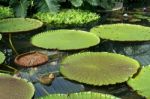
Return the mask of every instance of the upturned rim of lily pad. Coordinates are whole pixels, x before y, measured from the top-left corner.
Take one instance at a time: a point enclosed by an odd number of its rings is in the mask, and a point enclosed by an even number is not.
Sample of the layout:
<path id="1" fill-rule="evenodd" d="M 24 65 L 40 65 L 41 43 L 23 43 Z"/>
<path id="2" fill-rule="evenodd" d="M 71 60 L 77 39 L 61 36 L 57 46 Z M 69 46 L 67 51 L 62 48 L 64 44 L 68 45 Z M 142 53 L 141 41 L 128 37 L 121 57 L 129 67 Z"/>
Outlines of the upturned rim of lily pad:
<path id="1" fill-rule="evenodd" d="M 138 70 L 140 66 L 139 62 L 131 58 L 120 54 L 104 52 L 82 52 L 84 53 L 80 53 L 72 55 L 69 56 L 64 59 L 61 64 L 60 71 L 65 77 L 71 80 L 78 81 L 76 82 L 84 83 L 97 86 L 108 85 L 112 84 L 121 83 L 126 81 L 135 74 Z"/>
<path id="2" fill-rule="evenodd" d="M 15 58 L 14 62 L 18 65 L 24 67 L 33 67 L 41 65 L 47 63 L 49 59 L 48 60 L 48 55 L 45 54 L 38 51 L 31 51 L 29 52 L 23 53 L 15 57 Z M 41 59 L 38 59 L 39 58 Z"/>

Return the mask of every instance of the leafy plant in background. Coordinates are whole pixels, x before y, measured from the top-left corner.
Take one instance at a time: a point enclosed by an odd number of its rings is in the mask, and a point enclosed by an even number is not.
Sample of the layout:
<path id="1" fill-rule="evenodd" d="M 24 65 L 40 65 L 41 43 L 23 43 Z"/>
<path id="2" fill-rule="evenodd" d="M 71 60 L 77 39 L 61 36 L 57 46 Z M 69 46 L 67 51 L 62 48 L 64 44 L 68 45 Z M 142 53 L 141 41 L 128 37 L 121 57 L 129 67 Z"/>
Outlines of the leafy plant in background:
<path id="1" fill-rule="evenodd" d="M 0 19 L 8 18 L 13 17 L 14 17 L 13 10 L 12 9 L 8 7 L 0 6 Z"/>
<path id="2" fill-rule="evenodd" d="M 63 9 L 65 10 L 61 10 L 59 13 L 55 14 L 49 13 L 51 12 L 46 13 L 42 13 L 40 12 L 34 15 L 34 17 L 40 20 L 48 25 L 48 27 L 58 27 L 73 26 L 83 26 L 88 24 L 89 23 L 94 21 L 95 22 L 99 20 L 100 18 L 100 16 L 98 14 L 87 11 L 82 10 L 78 9 Z"/>

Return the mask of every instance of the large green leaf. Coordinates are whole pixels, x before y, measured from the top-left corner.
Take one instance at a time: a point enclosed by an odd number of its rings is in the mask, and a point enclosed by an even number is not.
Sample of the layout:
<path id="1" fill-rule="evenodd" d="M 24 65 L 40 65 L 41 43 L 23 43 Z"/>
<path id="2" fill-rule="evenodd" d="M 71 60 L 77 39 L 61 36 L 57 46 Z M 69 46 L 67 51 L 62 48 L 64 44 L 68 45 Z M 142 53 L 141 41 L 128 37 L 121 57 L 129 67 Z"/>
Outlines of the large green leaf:
<path id="1" fill-rule="evenodd" d="M 3 63 L 5 59 L 5 55 L 1 52 L 0 53 L 0 64 L 2 64 Z"/>
<path id="2" fill-rule="evenodd" d="M 100 39 L 95 35 L 92 34 L 94 33 L 84 32 L 86 31 L 72 30 L 53 30 L 55 31 L 50 31 L 38 34 L 32 37 L 31 41 L 33 45 L 43 48 L 48 49 L 54 49 L 65 50 L 69 50 L 78 49 L 87 48 L 91 46 L 93 46 L 99 43 L 100 41 Z"/>
<path id="3" fill-rule="evenodd" d="M 0 21 L 0 33 L 16 33 L 25 32 L 40 28 L 41 26 L 42 28 L 43 23 L 38 20 L 27 18 L 7 18 L 9 19 L 4 19 Z"/>
<path id="4" fill-rule="evenodd" d="M 103 25 L 95 27 L 91 29 L 91 32 L 95 33 L 99 36 L 104 39 L 107 39 L 115 41 L 149 41 L 150 39 L 150 28 L 148 27 L 138 25 L 124 24 L 112 24 L 108 25 Z"/>
<path id="5" fill-rule="evenodd" d="M 106 85 L 119 83 L 124 82 L 126 81 L 136 73 L 140 65 L 139 64 L 137 61 L 131 58 L 127 57 L 123 55 L 113 53 L 101 52 L 83 52 L 85 53 L 81 53 L 69 56 L 63 60 L 62 65 L 60 68 L 61 73 L 66 77 L 69 79 L 84 83 L 88 84 L 101 86 L 102 85 Z"/>
<path id="6" fill-rule="evenodd" d="M 150 81 L 149 77 L 150 73 L 150 65 L 148 66 L 146 66 L 142 68 L 138 75 L 134 78 L 129 79 L 128 84 L 130 86 L 136 91 L 137 91 L 137 93 L 145 97 L 147 98 L 145 99 L 150 99 L 150 86 L 149 88 Z"/>
<path id="7" fill-rule="evenodd" d="M 2 74 L 1 72 L 0 77 L 0 92 L 1 90 L 0 95 L 1 99 L 31 99 L 33 96 L 35 90 L 32 84 L 32 83 L 26 81 L 28 80 L 13 77 L 8 75 L 9 74 Z"/>
<path id="8" fill-rule="evenodd" d="M 39 98 L 37 99 L 120 99 L 120 98 L 110 95 L 101 93 L 89 92 L 81 92 L 79 93 L 75 93 L 67 95 L 68 94 L 51 94 L 47 96 Z"/>

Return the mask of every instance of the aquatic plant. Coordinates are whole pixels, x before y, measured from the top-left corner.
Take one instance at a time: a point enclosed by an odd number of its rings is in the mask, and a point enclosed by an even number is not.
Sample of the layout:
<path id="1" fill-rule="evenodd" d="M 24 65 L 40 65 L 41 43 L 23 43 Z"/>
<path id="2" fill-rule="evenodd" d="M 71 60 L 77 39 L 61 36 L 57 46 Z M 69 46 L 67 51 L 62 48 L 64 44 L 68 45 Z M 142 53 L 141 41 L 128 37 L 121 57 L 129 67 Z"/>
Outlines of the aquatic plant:
<path id="1" fill-rule="evenodd" d="M 79 93 L 74 93 L 67 95 L 69 94 L 50 94 L 50 95 L 38 98 L 36 99 L 121 99 L 112 95 L 100 93 L 90 92 L 81 92 Z"/>
<path id="2" fill-rule="evenodd" d="M 40 12 L 34 15 L 34 17 L 42 21 L 43 22 L 45 22 L 48 26 L 59 27 L 72 26 L 76 25 L 74 26 L 80 26 L 85 25 L 90 22 L 95 21 L 101 18 L 100 17 L 98 14 L 90 12 L 91 11 L 86 11 L 78 9 L 64 9 L 66 10 L 61 10 L 59 13 L 55 14 L 48 12 L 46 13 L 42 13 Z"/>
<path id="3" fill-rule="evenodd" d="M 69 30 L 66 29 L 62 30 L 56 30 L 44 32 L 36 35 L 31 38 L 31 43 L 36 46 L 39 47 L 47 49 L 53 49 L 64 50 L 68 50 L 81 49 L 90 47 L 98 44 L 100 41 L 99 36 L 98 38 L 95 34 L 83 31 L 75 30 Z"/>
<path id="4" fill-rule="evenodd" d="M 7 74 L 0 73 L 0 88 L 1 94 L 0 92 L 1 99 L 11 99 L 9 98 L 14 99 L 31 99 L 33 97 L 35 89 L 34 88 L 32 84 L 33 83 L 28 82 L 27 80 L 14 77 L 11 76 Z"/>
<path id="5" fill-rule="evenodd" d="M 0 19 L 1 19 L 7 18 L 14 17 L 13 10 L 11 8 L 7 7 L 0 6 Z"/>
<path id="6" fill-rule="evenodd" d="M 3 63 L 5 59 L 5 55 L 1 52 L 0 53 L 0 64 L 2 64 Z"/>
<path id="7" fill-rule="evenodd" d="M 108 25 L 103 25 L 97 26 L 91 29 L 91 33 L 92 32 L 96 34 L 101 38 L 110 40 L 115 41 L 149 41 L 150 39 L 150 28 L 145 26 L 138 25 L 126 24 L 112 24 Z"/>
<path id="8" fill-rule="evenodd" d="M 60 71 L 66 78 L 80 82 L 93 85 L 97 85 L 97 86 L 113 84 L 124 82 L 126 81 L 136 73 L 140 65 L 139 64 L 136 60 L 133 59 L 123 55 L 113 53 L 103 52 L 83 52 L 85 53 L 80 53 L 66 57 L 62 62 L 61 64 Z"/>
<path id="9" fill-rule="evenodd" d="M 149 77 L 150 73 L 150 65 L 148 66 L 146 66 L 141 69 L 138 75 L 137 74 L 135 78 L 130 78 L 128 82 L 127 82 L 129 86 L 133 88 L 133 90 L 135 90 L 138 94 L 144 96 L 142 97 L 146 97 L 146 99 L 150 99 L 150 86 L 149 88 L 150 81 Z"/>

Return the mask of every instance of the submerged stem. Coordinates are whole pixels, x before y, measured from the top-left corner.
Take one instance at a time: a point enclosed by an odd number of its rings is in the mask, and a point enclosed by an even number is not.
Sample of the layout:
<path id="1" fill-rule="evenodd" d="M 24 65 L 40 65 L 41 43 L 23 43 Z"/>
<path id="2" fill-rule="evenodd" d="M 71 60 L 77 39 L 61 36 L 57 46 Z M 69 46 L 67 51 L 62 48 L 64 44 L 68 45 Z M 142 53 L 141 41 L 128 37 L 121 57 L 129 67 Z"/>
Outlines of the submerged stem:
<path id="1" fill-rule="evenodd" d="M 12 49 L 15 53 L 17 56 L 18 54 L 18 53 L 14 46 L 13 46 L 11 38 L 11 33 L 9 33 L 9 42 Z"/>
<path id="2" fill-rule="evenodd" d="M 11 66 L 4 64 L 2 64 L 10 69 L 14 70 L 14 72 L 15 74 L 18 70 L 15 68 Z"/>

